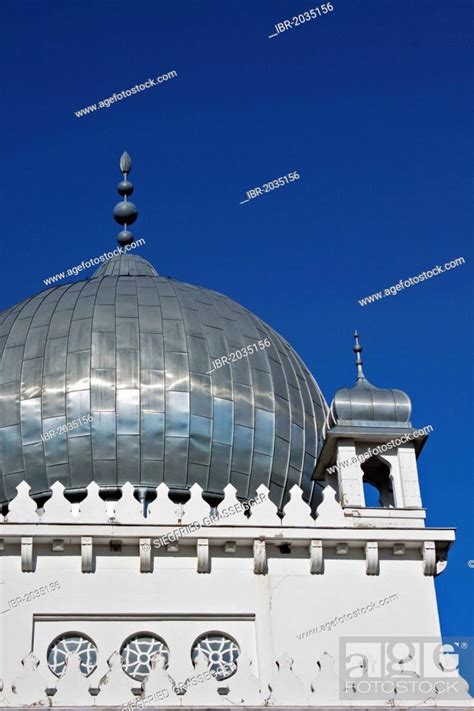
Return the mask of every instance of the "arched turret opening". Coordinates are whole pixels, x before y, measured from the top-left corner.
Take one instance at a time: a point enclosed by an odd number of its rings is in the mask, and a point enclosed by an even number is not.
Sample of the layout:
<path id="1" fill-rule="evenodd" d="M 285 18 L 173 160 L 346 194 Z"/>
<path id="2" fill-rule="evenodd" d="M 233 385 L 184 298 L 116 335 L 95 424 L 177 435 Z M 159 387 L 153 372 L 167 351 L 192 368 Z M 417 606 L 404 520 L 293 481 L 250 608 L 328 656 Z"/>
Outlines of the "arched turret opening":
<path id="1" fill-rule="evenodd" d="M 363 483 L 365 503 L 365 507 L 384 507 L 388 508 L 395 507 L 392 478 L 390 474 L 390 466 L 378 457 L 372 457 L 361 465 L 363 473 Z"/>

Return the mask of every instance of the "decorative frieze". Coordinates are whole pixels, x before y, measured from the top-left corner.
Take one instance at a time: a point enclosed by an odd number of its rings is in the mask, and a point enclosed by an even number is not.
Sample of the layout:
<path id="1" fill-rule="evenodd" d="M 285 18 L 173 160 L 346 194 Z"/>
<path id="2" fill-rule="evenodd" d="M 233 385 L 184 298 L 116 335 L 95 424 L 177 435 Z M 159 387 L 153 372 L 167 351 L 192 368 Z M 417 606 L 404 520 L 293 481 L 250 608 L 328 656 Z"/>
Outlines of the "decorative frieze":
<path id="1" fill-rule="evenodd" d="M 36 535 L 41 538 L 35 555 L 45 557 L 66 551 L 71 556 L 77 555 L 77 545 L 80 547 L 82 573 L 95 573 L 97 556 L 101 566 L 108 555 L 129 557 L 136 554 L 139 558 L 139 573 L 152 573 L 155 565 L 159 568 L 163 557 L 174 557 L 178 552 L 185 557 L 197 557 L 196 568 L 199 573 L 210 573 L 210 545 L 229 555 L 237 555 L 244 558 L 249 556 L 249 546 L 253 547 L 254 570 L 255 574 L 266 574 L 268 570 L 268 550 L 272 551 L 272 557 L 283 557 L 287 560 L 299 560 L 301 548 L 306 548 L 309 562 L 308 569 L 309 574 L 322 574 L 326 572 L 324 548 L 328 550 L 330 559 L 354 558 L 365 560 L 366 575 L 380 575 L 379 560 L 381 547 L 402 560 L 408 547 L 418 550 L 423 561 L 422 571 L 426 575 L 438 575 L 445 569 L 449 546 L 454 537 L 452 531 L 417 529 L 407 531 L 408 539 L 404 542 L 390 540 L 391 531 L 381 531 L 353 529 L 346 530 L 318 529 L 319 539 L 313 539 L 314 527 L 303 529 L 284 529 L 278 533 L 271 527 L 246 528 L 244 532 L 227 527 L 209 529 L 207 538 L 200 537 L 198 531 L 166 545 L 157 547 L 158 538 L 146 534 L 147 526 L 140 531 L 131 530 L 127 535 L 122 529 L 112 538 L 99 525 L 94 533 L 87 527 L 89 535 L 82 535 L 85 531 L 73 528 L 63 532 L 64 538 L 57 538 L 57 527 L 52 525 L 33 531 L 29 536 L 14 534 L 0 540 L 0 552 L 4 555 L 7 549 L 9 554 L 21 555 L 21 572 L 32 572 L 35 568 L 34 555 Z M 426 541 L 427 535 L 436 540 L 440 549 L 437 553 L 435 541 Z"/>

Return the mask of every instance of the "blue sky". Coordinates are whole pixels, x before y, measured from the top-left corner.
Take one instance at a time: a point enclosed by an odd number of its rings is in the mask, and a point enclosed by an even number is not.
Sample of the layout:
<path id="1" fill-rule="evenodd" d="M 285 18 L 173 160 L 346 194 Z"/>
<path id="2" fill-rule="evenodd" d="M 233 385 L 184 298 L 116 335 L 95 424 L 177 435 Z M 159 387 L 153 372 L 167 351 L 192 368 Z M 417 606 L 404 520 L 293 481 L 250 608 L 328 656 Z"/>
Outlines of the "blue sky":
<path id="1" fill-rule="evenodd" d="M 430 0 L 334 0 L 334 11 L 269 39 L 275 24 L 317 5 L 301 0 L 249 0 L 162 2 L 32 2 L 5 0 L 0 55 L 6 69 L 2 76 L 2 257 L 0 305 L 3 309 L 43 288 L 43 279 L 115 247 L 116 226 L 112 219 L 119 154 L 126 149 L 133 157 L 134 201 L 141 214 L 132 231 L 147 242 L 139 251 L 163 274 L 223 292 L 251 309 L 286 337 L 303 357 L 329 401 L 337 388 L 354 382 L 352 332 L 356 326 L 362 335 L 366 376 L 376 385 L 402 388 L 413 398 L 413 424 L 434 427 L 419 463 L 422 492 L 430 526 L 456 526 L 458 538 L 437 586 L 443 631 L 447 635 L 473 635 L 472 602 L 474 569 L 467 565 L 474 556 L 472 521 L 472 254 L 472 97 L 470 32 L 473 2 L 434 3 Z M 357 300 L 462 255 L 465 265 L 362 308 Z M 79 119 L 73 112 L 173 69 L 178 77 Z M 301 179 L 241 205 L 247 190 L 297 170 Z"/>

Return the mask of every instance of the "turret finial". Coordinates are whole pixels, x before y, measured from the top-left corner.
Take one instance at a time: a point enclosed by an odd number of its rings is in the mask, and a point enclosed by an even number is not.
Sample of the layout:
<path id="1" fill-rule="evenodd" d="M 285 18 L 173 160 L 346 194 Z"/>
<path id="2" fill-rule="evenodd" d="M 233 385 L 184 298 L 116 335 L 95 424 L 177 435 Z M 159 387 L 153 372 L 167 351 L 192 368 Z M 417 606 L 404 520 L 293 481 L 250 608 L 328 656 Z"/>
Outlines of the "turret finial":
<path id="1" fill-rule="evenodd" d="M 362 347 L 359 342 L 359 335 L 357 329 L 354 333 L 355 344 L 353 350 L 356 355 L 356 359 L 355 363 L 357 368 L 357 380 L 364 380 L 365 376 L 362 368 L 363 362 L 361 358 Z"/>
<path id="2" fill-rule="evenodd" d="M 128 153 L 124 152 L 121 156 L 119 166 L 124 178 L 117 186 L 118 193 L 123 197 L 122 201 L 116 204 L 113 213 L 114 219 L 125 228 L 118 234 L 117 242 L 121 247 L 132 243 L 134 239 L 132 234 L 127 228 L 127 226 L 133 224 L 138 217 L 138 213 L 137 209 L 133 203 L 128 201 L 128 197 L 133 193 L 134 187 L 132 183 L 128 180 L 128 175 L 131 170 L 132 161 Z"/>

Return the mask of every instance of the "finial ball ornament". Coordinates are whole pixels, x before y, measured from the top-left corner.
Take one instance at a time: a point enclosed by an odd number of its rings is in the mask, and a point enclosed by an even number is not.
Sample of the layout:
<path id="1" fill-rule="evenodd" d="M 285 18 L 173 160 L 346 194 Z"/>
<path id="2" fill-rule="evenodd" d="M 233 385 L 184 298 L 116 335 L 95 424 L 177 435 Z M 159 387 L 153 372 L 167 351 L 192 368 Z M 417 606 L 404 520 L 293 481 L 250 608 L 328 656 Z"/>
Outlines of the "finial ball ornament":
<path id="1" fill-rule="evenodd" d="M 116 222 L 122 225 L 129 225 L 134 223 L 138 216 L 138 211 L 134 204 L 130 202 L 118 202 L 114 208 L 113 215 Z"/>
<path id="2" fill-rule="evenodd" d="M 128 180 L 124 180 L 118 183 L 117 189 L 118 193 L 122 196 L 129 196 L 133 193 L 134 189 L 134 188 L 133 184 L 129 181 Z"/>
<path id="3" fill-rule="evenodd" d="M 362 347 L 359 342 L 359 334 L 357 330 L 355 330 L 353 336 L 355 340 L 355 344 L 353 347 L 353 352 L 358 353 L 362 352 Z"/>
<path id="4" fill-rule="evenodd" d="M 129 231 L 127 230 L 123 230 L 118 234 L 117 241 L 120 246 L 125 246 L 131 244 L 134 240 L 133 234 Z"/>

